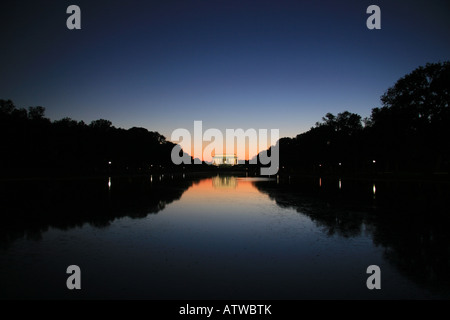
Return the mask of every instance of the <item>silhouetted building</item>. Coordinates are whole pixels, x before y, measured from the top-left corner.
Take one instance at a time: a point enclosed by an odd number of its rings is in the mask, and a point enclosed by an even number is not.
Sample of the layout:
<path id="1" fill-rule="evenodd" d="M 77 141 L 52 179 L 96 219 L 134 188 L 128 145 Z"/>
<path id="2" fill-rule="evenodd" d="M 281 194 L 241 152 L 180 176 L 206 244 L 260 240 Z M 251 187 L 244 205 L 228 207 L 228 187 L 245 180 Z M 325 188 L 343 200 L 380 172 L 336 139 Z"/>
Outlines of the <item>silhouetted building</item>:
<path id="1" fill-rule="evenodd" d="M 212 160 L 212 164 L 215 165 L 237 165 L 238 163 L 237 156 L 234 154 L 218 154 L 220 155 L 215 155 Z"/>

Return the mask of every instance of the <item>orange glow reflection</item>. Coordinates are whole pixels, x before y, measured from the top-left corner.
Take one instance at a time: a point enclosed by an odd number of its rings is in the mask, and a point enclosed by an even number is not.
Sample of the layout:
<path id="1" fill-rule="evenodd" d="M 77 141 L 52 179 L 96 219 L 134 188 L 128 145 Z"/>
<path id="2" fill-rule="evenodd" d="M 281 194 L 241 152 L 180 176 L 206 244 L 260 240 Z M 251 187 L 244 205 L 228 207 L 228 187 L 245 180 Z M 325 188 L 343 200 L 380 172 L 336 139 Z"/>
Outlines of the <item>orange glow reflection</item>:
<path id="1" fill-rule="evenodd" d="M 183 201 L 206 201 L 211 198 L 228 202 L 233 201 L 239 201 L 248 200 L 251 193 L 254 198 L 254 194 L 261 194 L 253 184 L 251 179 L 233 177 L 231 176 L 218 176 L 208 179 L 202 180 L 192 186 L 183 196 Z M 232 197 L 230 201 L 230 196 Z"/>

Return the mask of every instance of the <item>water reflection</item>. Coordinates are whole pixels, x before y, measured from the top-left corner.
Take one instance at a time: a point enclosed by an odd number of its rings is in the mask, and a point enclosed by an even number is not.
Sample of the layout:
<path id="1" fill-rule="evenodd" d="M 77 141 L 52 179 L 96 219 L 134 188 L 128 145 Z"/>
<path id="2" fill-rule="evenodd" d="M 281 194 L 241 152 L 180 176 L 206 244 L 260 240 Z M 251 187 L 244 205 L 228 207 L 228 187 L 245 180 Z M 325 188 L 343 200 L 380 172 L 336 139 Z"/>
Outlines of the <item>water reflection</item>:
<path id="1" fill-rule="evenodd" d="M 188 180 L 175 178 L 171 180 L 156 183 L 152 183 L 152 177 L 148 178 L 114 178 L 115 187 L 111 188 L 113 179 L 109 177 L 102 183 L 101 179 L 22 181 L 0 182 L 0 191 L 2 195 L 2 201 L 0 207 L 2 221 L 0 225 L 0 246 L 5 247 L 16 239 L 25 237 L 31 239 L 39 240 L 42 233 L 53 227 L 65 230 L 82 226 L 86 223 L 99 228 L 108 227 L 113 220 L 125 216 L 135 218 L 142 218 L 150 214 L 158 213 L 168 204 L 179 199 L 184 192 L 194 183 L 200 179 L 196 178 Z"/>
<path id="2" fill-rule="evenodd" d="M 450 189 L 449 184 L 443 183 L 378 182 L 379 191 L 374 183 L 370 183 L 372 197 L 368 197 L 367 187 L 370 182 L 352 181 L 346 181 L 345 193 L 336 193 L 342 187 L 339 179 L 339 188 L 326 188 L 319 193 L 313 192 L 311 188 L 305 187 L 309 183 L 297 184 L 295 188 L 289 185 L 275 187 L 271 183 L 259 182 L 255 183 L 258 189 L 276 201 L 277 205 L 283 208 L 294 208 L 299 212 L 308 216 L 329 235 L 338 235 L 344 237 L 355 237 L 370 231 L 375 245 L 384 247 L 384 255 L 387 260 L 408 277 L 428 290 L 450 297 L 450 252 L 450 235 L 447 227 L 450 222 L 450 218 L 448 214 Z M 319 184 L 322 188 L 322 178 Z M 332 185 L 325 182 L 325 186 Z"/>
<path id="3" fill-rule="evenodd" d="M 214 188 L 230 188 L 234 189 L 237 187 L 238 181 L 237 177 L 233 176 L 216 176 L 212 178 L 212 184 Z"/>
<path id="4" fill-rule="evenodd" d="M 383 182 L 371 182 L 319 178 L 303 179 L 280 176 L 276 179 L 250 178 L 220 175 L 211 178 L 187 177 L 183 173 L 172 177 L 108 178 L 97 180 L 4 182 L 0 184 L 2 221 L 0 225 L 0 265 L 5 270 L 17 270 L 11 262 L 15 256 L 22 267 L 21 248 L 27 253 L 35 252 L 33 263 L 25 256 L 25 270 L 53 270 L 68 246 L 73 245 L 66 258 L 72 262 L 74 253 L 100 279 L 95 297 L 178 298 L 235 298 L 297 299 L 302 298 L 386 298 L 391 294 L 397 298 L 409 297 L 411 287 L 422 298 L 430 292 L 444 298 L 450 297 L 450 264 L 448 214 L 450 187 L 446 184 Z M 364 267 L 372 263 L 383 264 L 382 271 L 391 282 L 386 283 L 377 297 L 364 288 L 365 279 Z M 104 285 L 112 280 L 103 275 L 104 270 L 112 270 L 110 264 L 128 276 L 112 285 Z M 406 289 L 389 287 L 392 283 L 404 285 Z M 60 243 L 66 237 L 70 239 L 65 246 Z M 20 288 L 19 284 L 11 283 L 9 288 Z M 40 269 L 33 264 L 41 261 Z M 132 221 L 123 217 L 140 218 Z M 405 286 L 403 275 L 409 279 Z M 17 271 L 17 279 L 24 275 Z M 54 289 L 57 297 L 60 289 Z M 59 282 L 53 287 L 60 288 Z M 127 288 L 125 297 L 123 287 Z"/>

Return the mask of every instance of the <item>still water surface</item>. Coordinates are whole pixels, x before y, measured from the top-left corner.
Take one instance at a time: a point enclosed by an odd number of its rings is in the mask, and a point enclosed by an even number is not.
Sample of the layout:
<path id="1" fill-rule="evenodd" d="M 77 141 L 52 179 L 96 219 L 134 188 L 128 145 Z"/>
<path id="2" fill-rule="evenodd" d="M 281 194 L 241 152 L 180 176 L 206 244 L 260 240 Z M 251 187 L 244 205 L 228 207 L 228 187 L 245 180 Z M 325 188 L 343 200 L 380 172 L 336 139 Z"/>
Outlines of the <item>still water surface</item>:
<path id="1" fill-rule="evenodd" d="M 71 181 L 2 182 L 3 201 L 0 246 L 0 298 L 169 299 L 430 299 L 450 297 L 448 218 L 445 214 L 447 185 L 382 183 L 313 178 L 303 181 L 225 176 L 203 177 L 155 176 L 131 179 L 117 178 Z M 81 290 L 71 291 L 66 288 L 66 267 L 73 264 L 81 268 Z M 366 285 L 368 265 L 378 265 L 381 269 L 381 290 L 369 290 Z"/>

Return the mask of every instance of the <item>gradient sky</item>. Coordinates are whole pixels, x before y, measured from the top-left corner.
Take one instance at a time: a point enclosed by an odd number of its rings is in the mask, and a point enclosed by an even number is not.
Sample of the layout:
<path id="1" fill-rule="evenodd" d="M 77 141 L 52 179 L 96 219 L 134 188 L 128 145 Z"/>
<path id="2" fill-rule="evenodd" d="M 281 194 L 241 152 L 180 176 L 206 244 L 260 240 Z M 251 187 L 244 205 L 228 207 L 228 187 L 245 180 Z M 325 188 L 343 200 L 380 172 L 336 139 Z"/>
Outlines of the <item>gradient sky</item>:
<path id="1" fill-rule="evenodd" d="M 380 105 L 380 96 L 401 77 L 421 65 L 450 59 L 450 4 L 446 1 L 311 1 L 246 1 L 242 0 L 166 1 L 86 1 L 73 0 L 69 1 L 3 1 L 0 5 L 0 98 L 13 100 L 18 107 L 44 105 L 48 117 L 53 120 L 69 117 L 87 122 L 101 118 L 111 120 L 116 127 L 128 128 L 138 126 L 159 132 L 169 138 L 175 128 L 193 129 L 193 120 L 202 120 L 204 128 L 280 129 L 280 136 L 294 136 L 309 129 L 328 112 L 337 113 L 346 110 L 368 117 L 372 108 Z M 368 30 L 366 9 L 371 3 L 381 7 L 381 30 Z M 81 8 L 81 30 L 68 30 L 66 8 L 74 3 Z"/>

